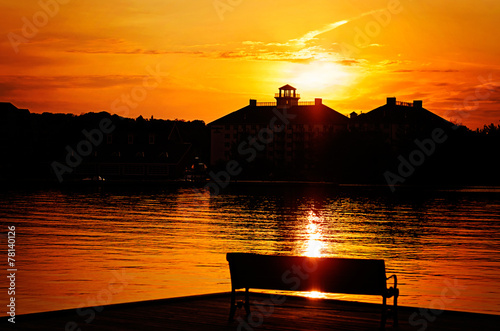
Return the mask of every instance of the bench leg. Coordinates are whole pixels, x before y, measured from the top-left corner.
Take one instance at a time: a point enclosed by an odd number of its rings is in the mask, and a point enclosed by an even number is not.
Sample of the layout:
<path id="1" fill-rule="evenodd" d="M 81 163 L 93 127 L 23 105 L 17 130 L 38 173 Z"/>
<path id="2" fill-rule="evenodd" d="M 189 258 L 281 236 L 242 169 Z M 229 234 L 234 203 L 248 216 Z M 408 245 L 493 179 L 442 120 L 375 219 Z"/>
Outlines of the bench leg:
<path id="1" fill-rule="evenodd" d="M 249 294 L 249 288 L 246 288 L 245 291 L 245 305 L 244 303 L 245 310 L 247 315 L 250 315 L 250 311 Z"/>
<path id="2" fill-rule="evenodd" d="M 234 320 L 234 316 L 236 311 L 236 300 L 235 295 L 236 297 L 235 289 L 233 289 L 231 295 L 231 304 L 230 308 L 229 321 L 233 321 Z"/>
<path id="3" fill-rule="evenodd" d="M 381 321 L 380 330 L 385 330 L 385 326 L 387 318 L 387 300 L 385 296 L 383 297 L 382 312 Z"/>
<path id="4" fill-rule="evenodd" d="M 399 292 L 399 290 L 395 290 L 397 291 L 394 297 L 393 308 L 393 324 L 396 329 L 398 325 L 398 313 L 397 300 Z"/>

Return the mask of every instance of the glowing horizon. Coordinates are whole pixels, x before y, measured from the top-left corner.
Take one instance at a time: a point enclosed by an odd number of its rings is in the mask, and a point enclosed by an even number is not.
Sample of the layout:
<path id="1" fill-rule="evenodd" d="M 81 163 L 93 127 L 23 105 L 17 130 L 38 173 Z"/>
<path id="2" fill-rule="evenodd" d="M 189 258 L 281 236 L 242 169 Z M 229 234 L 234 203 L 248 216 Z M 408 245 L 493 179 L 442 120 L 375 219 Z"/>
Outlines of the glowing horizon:
<path id="1" fill-rule="evenodd" d="M 14 3 L 2 1 L 0 5 L 6 17 L 0 24 L 5 36 L 0 43 L 2 54 L 0 81 L 0 100 L 34 112 L 80 113 L 104 111 L 116 114 L 128 107 L 127 116 L 212 121 L 247 104 L 249 98 L 270 102 L 280 86 L 290 84 L 297 88 L 303 100 L 323 99 L 325 104 L 346 115 L 353 111 L 366 112 L 384 104 L 387 96 L 395 96 L 401 101 L 423 100 L 425 108 L 445 118 L 465 125 L 472 129 L 492 123 L 499 124 L 500 72 L 497 22 L 500 17 L 500 3 L 479 4 L 470 0 L 460 2 L 446 0 L 434 3 L 399 0 L 341 1 L 314 0 L 307 3 L 278 0 L 273 2 L 216 0 L 193 4 L 185 1 L 134 0 L 101 2 L 90 0 L 84 3 L 66 0 L 36 0 Z"/>

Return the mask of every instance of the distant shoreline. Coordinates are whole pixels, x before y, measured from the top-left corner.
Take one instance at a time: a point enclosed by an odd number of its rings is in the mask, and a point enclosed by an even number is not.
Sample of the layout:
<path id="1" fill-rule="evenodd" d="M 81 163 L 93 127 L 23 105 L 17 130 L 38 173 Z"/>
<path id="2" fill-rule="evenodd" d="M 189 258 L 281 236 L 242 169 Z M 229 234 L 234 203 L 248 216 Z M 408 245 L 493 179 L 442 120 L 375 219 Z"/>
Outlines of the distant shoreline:
<path id="1" fill-rule="evenodd" d="M 60 189 L 92 187 L 125 187 L 134 188 L 147 187 L 182 188 L 195 187 L 202 190 L 210 182 L 202 183 L 196 183 L 190 182 L 180 179 L 165 179 L 155 180 L 151 179 L 143 180 L 134 180 L 130 179 L 97 181 L 84 181 L 68 180 L 62 183 L 55 182 L 54 180 L 42 179 L 16 179 L 9 180 L 1 179 L 0 184 L 1 190 L 17 188 L 22 189 L 41 189 L 45 188 L 50 189 Z M 345 189 L 370 189 L 383 190 L 385 187 L 390 194 L 389 188 L 386 184 L 368 183 L 341 183 L 326 181 L 259 180 L 238 180 L 229 182 L 227 186 L 223 191 L 230 190 L 231 187 L 237 188 L 252 187 L 280 187 L 297 186 L 308 187 L 306 186 Z M 411 184 L 401 185 L 395 186 L 399 189 L 406 192 L 410 191 L 431 190 L 441 191 L 484 192 L 500 193 L 500 185 L 494 184 L 489 184 L 479 183 L 477 184 L 458 184 L 454 185 L 444 184 L 423 184 L 419 185 Z"/>

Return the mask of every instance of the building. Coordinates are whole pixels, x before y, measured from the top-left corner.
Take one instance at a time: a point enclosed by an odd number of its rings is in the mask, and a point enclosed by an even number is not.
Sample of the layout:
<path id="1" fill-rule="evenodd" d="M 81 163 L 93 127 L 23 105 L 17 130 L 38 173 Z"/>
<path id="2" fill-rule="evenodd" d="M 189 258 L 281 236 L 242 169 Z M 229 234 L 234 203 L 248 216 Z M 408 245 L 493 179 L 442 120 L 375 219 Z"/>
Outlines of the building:
<path id="1" fill-rule="evenodd" d="M 258 102 L 252 99 L 247 106 L 220 118 L 209 124 L 211 139 L 210 165 L 216 169 L 221 169 L 232 160 L 237 161 L 246 173 L 243 177 L 254 177 L 260 179 L 277 179 L 277 174 L 284 179 L 337 180 L 348 173 L 354 178 L 386 167 L 387 159 L 393 159 L 394 155 L 414 146 L 414 139 L 430 137 L 432 130 L 440 128 L 448 132 L 454 124 L 425 109 L 421 100 L 410 102 L 397 101 L 395 97 L 388 97 L 386 104 L 365 113 L 352 112 L 349 118 L 327 106 L 318 98 L 313 101 L 301 102 L 296 88 L 285 84 L 275 95 L 276 102 Z M 284 122 L 276 120 L 286 114 L 288 120 Z M 361 168 L 359 164 L 367 165 Z"/>
<path id="2" fill-rule="evenodd" d="M 349 128 L 351 131 L 364 132 L 377 132 L 382 134 L 388 138 L 391 142 L 396 142 L 405 137 L 411 137 L 423 134 L 428 134 L 430 129 L 441 128 L 445 130 L 450 129 L 454 124 L 425 109 L 421 100 L 415 100 L 412 102 L 405 102 L 397 101 L 395 97 L 388 97 L 386 104 L 366 113 L 358 114 L 354 112 L 350 114 L 350 121 Z"/>
<path id="3" fill-rule="evenodd" d="M 254 164 L 267 165 L 266 169 L 283 168 L 296 170 L 314 168 L 315 151 L 316 142 L 326 135 L 347 130 L 349 118 L 323 104 L 322 99 L 317 98 L 313 101 L 299 102 L 300 97 L 295 88 L 289 85 L 279 87 L 279 93 L 275 93 L 276 102 L 257 102 L 257 100 L 250 100 L 249 105 L 220 118 L 209 124 L 211 135 L 211 166 L 222 164 L 231 160 L 238 160 L 245 159 L 249 161 L 250 156 L 255 155 Z M 251 146 L 255 146 L 255 153 L 244 154 Z M 281 119 L 285 114 L 287 118 L 285 122 Z"/>

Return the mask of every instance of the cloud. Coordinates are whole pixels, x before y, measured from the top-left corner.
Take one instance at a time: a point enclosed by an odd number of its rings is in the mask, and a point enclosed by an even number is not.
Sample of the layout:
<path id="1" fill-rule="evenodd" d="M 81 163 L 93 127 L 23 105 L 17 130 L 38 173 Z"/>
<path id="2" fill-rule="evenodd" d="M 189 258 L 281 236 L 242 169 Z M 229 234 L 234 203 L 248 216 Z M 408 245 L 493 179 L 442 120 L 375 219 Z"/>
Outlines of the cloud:
<path id="1" fill-rule="evenodd" d="M 264 44 L 263 42 L 253 41 L 243 41 L 242 44 L 245 45 L 260 45 Z"/>
<path id="2" fill-rule="evenodd" d="M 235 51 L 226 51 L 207 53 L 204 54 L 205 56 L 224 59 L 244 59 L 254 61 L 281 61 L 297 63 L 307 63 L 312 61 L 335 62 L 345 65 L 354 65 L 360 62 L 356 60 L 339 60 L 339 59 L 336 53 L 326 51 L 317 46 L 313 46 L 304 48 L 297 51 L 293 50 L 278 50 L 270 48 L 260 49 L 246 49 Z"/>
<path id="3" fill-rule="evenodd" d="M 337 62 L 337 63 L 347 66 L 351 66 L 357 64 L 358 64 L 361 62 L 357 60 L 340 60 L 338 61 Z"/>
<path id="4" fill-rule="evenodd" d="M 315 60 L 328 61 L 334 62 L 339 60 L 338 54 L 324 49 L 323 47 L 312 45 L 306 45 L 320 35 L 333 30 L 349 22 L 348 20 L 341 20 L 326 25 L 320 29 L 310 31 L 298 38 L 289 40 L 285 42 L 268 42 L 247 40 L 240 43 L 240 47 L 236 50 L 205 52 L 202 56 L 206 56 L 224 59 L 244 59 L 258 61 L 278 61 L 307 63 Z M 352 65 L 358 62 L 347 60 L 341 63 L 345 65 Z"/>
<path id="5" fill-rule="evenodd" d="M 398 69 L 400 70 L 395 70 L 392 72 L 405 73 L 419 72 L 428 73 L 434 73 L 438 72 L 445 73 L 456 72 L 460 72 L 459 70 L 453 69 L 410 69 Z"/>
<path id="6" fill-rule="evenodd" d="M 334 30 L 348 23 L 374 13 L 384 10 L 386 8 L 363 13 L 353 18 L 333 22 L 325 25 L 321 28 L 307 32 L 298 38 L 292 39 L 285 42 L 268 42 L 247 40 L 240 43 L 241 48 L 237 51 L 221 51 L 211 55 L 218 58 L 227 59 L 243 59 L 273 61 L 300 62 L 309 62 L 315 60 L 337 62 L 341 64 L 352 66 L 361 62 L 353 59 L 347 59 L 341 60 L 343 57 L 340 52 L 327 50 L 324 46 L 319 46 L 312 43 L 321 35 Z M 373 43 L 365 47 L 381 47 L 380 44 Z M 329 43 L 330 47 L 336 43 Z"/>
<path id="7" fill-rule="evenodd" d="M 65 52 L 72 53 L 97 54 L 108 54 L 139 55 L 137 54 L 146 55 L 163 55 L 174 54 L 195 55 L 202 55 L 205 53 L 201 51 L 178 51 L 156 50 L 135 49 L 125 50 L 119 50 L 101 49 L 95 50 L 97 49 L 70 49 Z"/>
<path id="8" fill-rule="evenodd" d="M 331 23 L 325 26 L 321 29 L 308 32 L 301 37 L 301 38 L 289 40 L 293 43 L 296 45 L 304 45 L 308 42 L 314 39 L 319 35 L 333 30 L 340 26 L 341 26 L 349 22 L 348 20 L 342 20 L 332 23 Z"/>
<path id="9" fill-rule="evenodd" d="M 377 13 L 386 11 L 386 8 L 380 8 L 382 9 L 373 10 L 366 12 L 352 18 L 331 23 L 326 25 L 322 29 L 315 30 L 308 32 L 301 37 L 297 39 L 293 39 L 289 41 L 297 45 L 304 45 L 308 42 L 315 39 L 319 35 L 329 32 L 341 26 L 353 21 L 363 18 L 363 17 Z M 381 46 L 378 44 L 374 44 L 367 45 L 369 46 L 376 47 Z"/>
<path id="10" fill-rule="evenodd" d="M 432 82 L 429 84 L 435 85 L 433 86 L 445 87 L 449 86 L 452 84 L 445 82 Z"/>
<path id="11" fill-rule="evenodd" d="M 67 75 L 55 76 L 41 76 L 19 75 L 9 75 L 7 76 L 0 76 L 0 96 L 7 96 L 12 93 L 17 92 L 40 90 L 66 89 L 85 88 L 89 88 L 93 89 L 114 87 L 119 86 L 134 86 L 142 83 L 144 76 L 140 75 L 87 75 L 71 76 Z"/>
<path id="12" fill-rule="evenodd" d="M 269 42 L 250 40 L 234 43 L 220 44 L 222 43 L 174 46 L 174 49 L 159 50 L 153 49 L 146 49 L 130 47 L 123 39 L 90 39 L 77 46 L 64 51 L 68 53 L 95 54 L 151 55 L 162 55 L 175 54 L 226 59 L 234 59 L 257 61 L 280 61 L 298 63 L 310 62 L 315 60 L 335 62 L 350 66 L 360 63 L 356 60 L 341 60 L 342 56 L 339 53 L 311 43 L 319 36 L 338 28 L 354 20 L 375 12 L 371 11 L 353 18 L 337 21 L 327 24 L 318 29 L 306 32 L 301 37 L 282 42 Z M 381 45 L 373 44 L 368 46 L 377 47 Z"/>
<path id="13" fill-rule="evenodd" d="M 236 52 L 226 51 L 228 52 L 221 52 L 210 55 L 217 58 L 228 59 L 241 59 L 243 58 L 248 60 L 263 61 L 273 61 L 300 62 L 310 62 L 316 58 L 311 54 L 307 54 L 303 52 L 282 52 L 284 51 L 276 52 L 269 51 L 263 52 L 246 52 L 242 51 Z"/>

